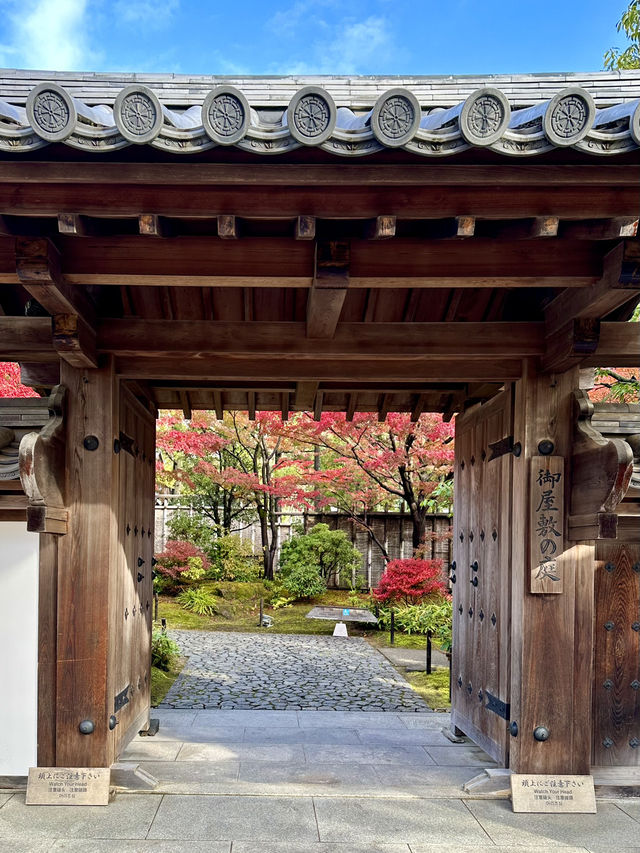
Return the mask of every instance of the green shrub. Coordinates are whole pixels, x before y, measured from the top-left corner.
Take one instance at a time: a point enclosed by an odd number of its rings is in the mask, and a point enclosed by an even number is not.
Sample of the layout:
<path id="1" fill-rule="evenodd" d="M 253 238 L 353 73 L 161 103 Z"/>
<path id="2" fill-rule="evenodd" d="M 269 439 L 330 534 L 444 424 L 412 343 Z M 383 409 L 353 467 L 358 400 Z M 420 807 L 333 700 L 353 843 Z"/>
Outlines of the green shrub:
<path id="1" fill-rule="evenodd" d="M 295 598 L 308 598 L 323 594 L 327 589 L 326 583 L 323 577 L 319 574 L 317 566 L 312 564 L 296 563 L 291 566 L 282 580 L 284 588 Z"/>
<path id="2" fill-rule="evenodd" d="M 426 635 L 428 631 L 431 631 L 433 641 L 445 652 L 449 652 L 451 648 L 452 614 L 452 605 L 451 600 L 441 597 L 433 601 L 410 605 L 403 605 L 395 609 L 394 620 L 396 630 L 409 634 L 417 634 Z M 378 626 L 383 629 L 390 629 L 391 608 L 379 606 Z"/>
<path id="3" fill-rule="evenodd" d="M 299 527 L 295 534 L 281 546 L 280 573 L 282 583 L 289 591 L 302 597 L 309 597 L 320 594 L 324 591 L 331 580 L 336 580 L 338 575 L 349 580 L 360 567 L 362 559 L 361 555 L 353 546 L 343 531 L 331 530 L 326 523 L 318 523 L 306 535 Z M 314 573 L 322 580 L 322 587 L 315 578 Z M 303 591 L 294 593 L 294 589 Z"/>
<path id="4" fill-rule="evenodd" d="M 176 598 L 183 608 L 202 616 L 213 616 L 219 611 L 214 596 L 202 588 L 196 587 L 184 589 Z"/>
<path id="5" fill-rule="evenodd" d="M 212 552 L 212 566 L 207 576 L 215 580 L 249 582 L 258 580 L 260 570 L 260 563 L 253 555 L 249 546 L 243 543 L 238 535 L 229 534 L 218 538 L 215 542 Z"/>
<path id="6" fill-rule="evenodd" d="M 163 630 L 154 630 L 152 634 L 151 657 L 152 666 L 156 667 L 165 671 L 169 671 L 173 660 L 179 655 L 180 651 L 178 645 L 172 640 L 168 636 Z"/>
<path id="7" fill-rule="evenodd" d="M 207 517 L 200 515 L 190 515 L 185 512 L 176 512 L 166 524 L 172 539 L 190 543 L 203 551 L 206 557 L 206 578 L 218 581 L 252 581 L 258 579 L 260 572 L 260 564 L 253 554 L 250 547 L 241 541 L 239 536 L 232 533 L 222 535 L 220 530 Z"/>

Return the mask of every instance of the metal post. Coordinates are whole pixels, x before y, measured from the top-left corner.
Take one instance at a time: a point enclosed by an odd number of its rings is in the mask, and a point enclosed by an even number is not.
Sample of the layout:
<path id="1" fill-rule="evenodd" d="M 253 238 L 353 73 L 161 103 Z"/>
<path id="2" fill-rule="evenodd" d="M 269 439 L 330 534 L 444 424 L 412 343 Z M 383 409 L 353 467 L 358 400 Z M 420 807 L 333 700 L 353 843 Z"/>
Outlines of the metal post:
<path id="1" fill-rule="evenodd" d="M 426 637 L 426 673 L 431 675 L 432 671 L 432 642 L 431 644 L 432 633 L 428 629 Z"/>
<path id="2" fill-rule="evenodd" d="M 394 608 L 391 608 L 390 632 L 390 645 L 394 646 L 395 638 L 395 612 Z"/>
<path id="3" fill-rule="evenodd" d="M 159 597 L 158 592 L 154 593 L 154 621 L 157 622 L 158 620 Z"/>
<path id="4" fill-rule="evenodd" d="M 263 599 L 261 596 L 260 601 L 260 608 L 259 623 L 259 627 L 262 627 L 263 621 Z"/>

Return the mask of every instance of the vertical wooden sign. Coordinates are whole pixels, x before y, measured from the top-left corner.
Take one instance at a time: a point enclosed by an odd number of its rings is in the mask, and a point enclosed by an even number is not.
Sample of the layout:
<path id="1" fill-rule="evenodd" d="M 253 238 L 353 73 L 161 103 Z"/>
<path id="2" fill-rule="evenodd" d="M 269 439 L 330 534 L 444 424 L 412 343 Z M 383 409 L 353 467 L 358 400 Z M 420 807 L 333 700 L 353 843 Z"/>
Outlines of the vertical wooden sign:
<path id="1" fill-rule="evenodd" d="M 558 559 L 564 549 L 564 458 L 560 456 L 536 456 L 531 458 L 531 470 L 529 496 L 530 516 L 530 589 L 531 593 L 563 593 L 562 563 Z"/>

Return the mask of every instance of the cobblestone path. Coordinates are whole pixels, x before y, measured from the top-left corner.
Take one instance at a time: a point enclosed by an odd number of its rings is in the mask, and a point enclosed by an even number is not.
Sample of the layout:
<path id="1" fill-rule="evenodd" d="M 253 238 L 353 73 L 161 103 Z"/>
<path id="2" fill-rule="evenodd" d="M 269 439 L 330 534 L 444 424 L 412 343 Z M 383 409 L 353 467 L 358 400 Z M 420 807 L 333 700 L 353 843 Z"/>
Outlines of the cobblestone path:
<path id="1" fill-rule="evenodd" d="M 189 660 L 160 707 L 165 708 L 327 710 L 431 712 L 428 706 L 384 657 L 361 638 L 341 638 L 298 635 L 276 635 L 191 631 L 173 631 L 169 633 Z"/>

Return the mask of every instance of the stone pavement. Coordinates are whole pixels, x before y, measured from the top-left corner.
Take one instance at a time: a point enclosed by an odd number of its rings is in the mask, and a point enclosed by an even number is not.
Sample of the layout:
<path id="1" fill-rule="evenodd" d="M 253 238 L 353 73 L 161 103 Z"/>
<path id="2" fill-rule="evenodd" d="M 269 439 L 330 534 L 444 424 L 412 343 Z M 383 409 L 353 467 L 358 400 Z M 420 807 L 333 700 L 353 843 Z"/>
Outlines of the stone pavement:
<path id="1" fill-rule="evenodd" d="M 557 849 L 565 853 L 629 853 L 640 850 L 640 800 L 598 801 L 598 815 L 553 816 L 512 814 L 509 801 L 483 799 L 462 792 L 461 785 L 491 763 L 482 751 L 467 743 L 454 746 L 441 735 L 441 728 L 449 724 L 448 715 L 429 713 L 214 710 L 188 711 L 159 710 L 160 732 L 153 738 L 135 738 L 114 771 L 114 781 L 122 781 L 128 769 L 139 766 L 159 780 L 154 790 L 137 793 L 120 792 L 108 807 L 25 807 L 23 793 L 0 794 L 0 853 L 252 853 L 486 853 L 531 853 Z"/>
<path id="2" fill-rule="evenodd" d="M 171 637 L 176 640 L 188 661 L 160 707 L 179 709 L 205 709 L 340 710 L 429 712 L 426 704 L 389 662 L 363 639 L 300 635 L 257 634 L 193 631 L 170 631 Z"/>

